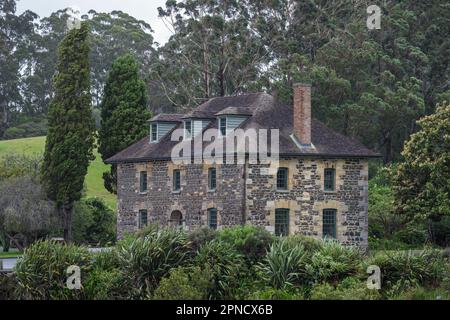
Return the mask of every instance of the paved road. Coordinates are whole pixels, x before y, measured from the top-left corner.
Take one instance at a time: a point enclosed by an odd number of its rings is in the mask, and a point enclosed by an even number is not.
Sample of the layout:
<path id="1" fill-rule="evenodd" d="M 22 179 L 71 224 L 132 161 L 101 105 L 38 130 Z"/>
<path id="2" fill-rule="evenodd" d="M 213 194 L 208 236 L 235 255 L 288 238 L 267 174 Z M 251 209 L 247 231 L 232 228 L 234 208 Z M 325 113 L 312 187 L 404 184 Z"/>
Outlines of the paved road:
<path id="1" fill-rule="evenodd" d="M 7 259 L 1 259 L 0 266 L 2 265 L 3 266 L 2 270 L 4 270 L 8 271 L 13 269 L 17 262 L 17 258 L 9 258 Z"/>

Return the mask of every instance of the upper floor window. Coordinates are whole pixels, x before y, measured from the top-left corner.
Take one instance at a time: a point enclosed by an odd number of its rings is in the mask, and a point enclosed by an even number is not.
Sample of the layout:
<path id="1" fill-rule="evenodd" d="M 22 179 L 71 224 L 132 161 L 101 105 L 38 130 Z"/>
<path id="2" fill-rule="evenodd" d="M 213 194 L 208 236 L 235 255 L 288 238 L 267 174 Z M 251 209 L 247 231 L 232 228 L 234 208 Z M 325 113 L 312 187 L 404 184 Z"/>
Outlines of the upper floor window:
<path id="1" fill-rule="evenodd" d="M 139 210 L 139 216 L 138 225 L 139 229 L 141 229 L 148 225 L 148 221 L 147 210 Z"/>
<path id="2" fill-rule="evenodd" d="M 279 168 L 277 174 L 277 190 L 287 190 L 288 188 L 288 168 Z"/>
<path id="3" fill-rule="evenodd" d="M 328 168 L 324 170 L 324 190 L 327 191 L 335 191 L 335 169 L 331 168 Z"/>
<path id="4" fill-rule="evenodd" d="M 187 139 L 191 139 L 192 137 L 192 122 L 191 120 L 188 120 L 184 121 L 184 129 L 185 127 L 184 138 Z"/>
<path id="5" fill-rule="evenodd" d="M 216 189 L 217 179 L 217 173 L 216 168 L 209 168 L 208 171 L 208 189 L 210 190 L 214 190 Z"/>
<path id="6" fill-rule="evenodd" d="M 275 235 L 278 236 L 288 236 L 289 234 L 289 209 L 276 209 L 275 212 Z"/>
<path id="7" fill-rule="evenodd" d="M 180 170 L 174 170 L 173 173 L 173 191 L 180 191 L 181 189 L 181 174 Z"/>
<path id="8" fill-rule="evenodd" d="M 141 171 L 140 174 L 140 192 L 146 192 L 147 190 L 147 172 L 145 171 Z"/>
<path id="9" fill-rule="evenodd" d="M 157 142 L 158 140 L 158 125 L 155 123 L 154 122 L 151 126 L 151 142 Z"/>
<path id="10" fill-rule="evenodd" d="M 217 209 L 215 208 L 211 208 L 209 209 L 208 210 L 208 227 L 211 229 L 216 230 L 218 225 L 217 214 Z"/>
<path id="11" fill-rule="evenodd" d="M 222 136 L 226 136 L 227 132 L 227 120 L 224 116 L 224 118 L 219 118 L 219 125 L 220 135 Z"/>

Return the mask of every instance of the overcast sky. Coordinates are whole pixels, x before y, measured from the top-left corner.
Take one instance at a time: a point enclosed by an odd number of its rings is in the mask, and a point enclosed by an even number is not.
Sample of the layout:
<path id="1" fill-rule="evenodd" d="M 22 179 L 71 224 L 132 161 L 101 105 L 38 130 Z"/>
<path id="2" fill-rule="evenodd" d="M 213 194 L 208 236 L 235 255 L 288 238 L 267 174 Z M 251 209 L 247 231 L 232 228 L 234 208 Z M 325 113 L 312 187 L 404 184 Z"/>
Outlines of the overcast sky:
<path id="1" fill-rule="evenodd" d="M 21 13 L 26 10 L 30 10 L 36 13 L 41 17 L 49 16 L 52 12 L 69 7 L 75 7 L 81 9 L 81 13 L 84 14 L 93 9 L 98 12 L 110 12 L 114 10 L 120 10 L 140 20 L 143 20 L 150 24 L 154 31 L 153 35 L 156 41 L 163 45 L 167 41 L 170 35 L 170 32 L 158 17 L 157 7 L 164 7 L 166 0 L 18 0 L 17 5 L 17 12 Z"/>

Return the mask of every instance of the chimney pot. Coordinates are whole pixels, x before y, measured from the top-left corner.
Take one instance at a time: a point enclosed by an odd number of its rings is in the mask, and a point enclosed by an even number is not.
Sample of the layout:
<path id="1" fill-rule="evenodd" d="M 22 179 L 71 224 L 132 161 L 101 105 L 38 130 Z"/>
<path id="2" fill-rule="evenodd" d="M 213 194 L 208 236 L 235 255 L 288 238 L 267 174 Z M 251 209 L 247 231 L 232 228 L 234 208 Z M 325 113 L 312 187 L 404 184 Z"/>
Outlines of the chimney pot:
<path id="1" fill-rule="evenodd" d="M 301 145 L 311 146 L 311 84 L 301 83 L 296 83 L 293 87 L 293 96 L 294 94 L 293 103 L 293 132 L 295 136 Z"/>

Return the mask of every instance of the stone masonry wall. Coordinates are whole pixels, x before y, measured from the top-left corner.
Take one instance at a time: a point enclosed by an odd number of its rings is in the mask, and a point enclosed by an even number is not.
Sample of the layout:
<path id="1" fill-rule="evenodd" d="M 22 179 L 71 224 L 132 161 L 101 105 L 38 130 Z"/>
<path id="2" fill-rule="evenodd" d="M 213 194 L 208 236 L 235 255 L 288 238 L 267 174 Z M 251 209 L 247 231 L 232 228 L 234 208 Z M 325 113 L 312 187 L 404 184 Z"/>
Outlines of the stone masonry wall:
<path id="1" fill-rule="evenodd" d="M 186 230 L 191 230 L 207 225 L 207 210 L 215 207 L 218 211 L 218 223 L 219 227 L 241 224 L 245 222 L 243 203 L 244 181 L 244 166 L 226 165 L 216 165 L 217 173 L 217 186 L 215 191 L 208 190 L 208 169 L 212 166 L 195 164 L 178 166 L 169 161 L 154 161 L 156 162 L 122 164 L 118 166 L 118 235 L 119 239 L 127 232 L 135 232 L 138 228 L 138 211 L 145 208 L 148 212 L 148 222 L 168 225 L 172 211 L 181 211 L 183 218 L 183 225 Z M 181 175 L 181 190 L 177 192 L 172 191 L 172 178 L 174 169 L 180 169 Z M 144 193 L 139 192 L 139 181 L 140 171 L 147 171 L 148 181 L 148 191 Z"/>
<path id="2" fill-rule="evenodd" d="M 275 209 L 280 208 L 290 209 L 290 232 L 315 237 L 322 238 L 322 209 L 337 209 L 337 239 L 344 244 L 367 247 L 368 227 L 367 214 L 368 192 L 368 162 L 363 159 L 323 159 L 293 158 L 280 160 L 279 167 L 287 167 L 289 171 L 288 191 L 276 191 L 276 173 L 278 167 L 260 164 L 250 165 L 214 165 L 217 170 L 217 189 L 211 193 L 208 189 L 208 169 L 211 165 L 194 164 L 178 166 L 169 161 L 158 161 L 142 163 L 119 164 L 118 169 L 118 235 L 120 239 L 127 232 L 135 232 L 138 228 L 138 212 L 142 209 L 148 210 L 148 222 L 167 225 L 172 212 L 178 210 L 183 214 L 183 225 L 186 230 L 192 230 L 207 225 L 207 209 L 212 208 L 218 209 L 218 222 L 219 228 L 245 223 L 263 226 L 270 231 L 274 231 Z M 336 168 L 336 192 L 324 192 L 323 173 L 325 168 Z M 174 169 L 181 169 L 181 191 L 172 192 L 172 178 Z M 139 193 L 139 181 L 140 171 L 147 171 L 148 179 L 148 192 Z"/>
<path id="3" fill-rule="evenodd" d="M 275 209 L 280 208 L 289 209 L 290 215 L 289 232 L 318 238 L 322 238 L 322 215 L 323 209 L 337 209 L 336 237 L 342 244 L 359 246 L 365 248 L 368 244 L 368 219 L 367 215 L 368 191 L 368 160 L 356 159 L 314 159 L 298 158 L 280 160 L 279 166 L 288 168 L 289 179 L 287 191 L 276 191 L 276 177 L 277 167 L 271 167 L 267 165 L 249 165 L 247 176 L 246 204 L 248 209 L 247 222 L 251 224 L 264 226 L 269 230 L 273 230 L 275 223 Z M 324 191 L 324 168 L 334 168 L 336 172 L 336 187 L 334 192 Z"/>

